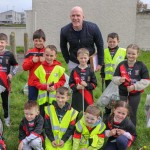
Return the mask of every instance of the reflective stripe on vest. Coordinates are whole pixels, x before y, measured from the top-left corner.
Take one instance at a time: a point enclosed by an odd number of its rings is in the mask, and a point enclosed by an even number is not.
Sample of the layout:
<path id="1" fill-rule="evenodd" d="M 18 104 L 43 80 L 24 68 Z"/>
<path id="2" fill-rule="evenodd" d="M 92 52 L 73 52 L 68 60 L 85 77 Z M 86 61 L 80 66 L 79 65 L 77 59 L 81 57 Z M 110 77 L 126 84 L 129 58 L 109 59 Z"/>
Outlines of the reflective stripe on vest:
<path id="1" fill-rule="evenodd" d="M 66 112 L 66 113 L 61 121 L 62 122 L 59 122 L 56 112 L 55 107 L 52 105 L 48 106 L 46 106 L 45 109 L 45 113 L 49 116 L 50 116 L 51 125 L 52 127 L 53 133 L 55 140 L 59 139 L 60 140 L 65 133 L 69 125 L 72 120 L 76 119 L 78 112 L 72 108 Z M 72 135 L 71 137 L 68 139 L 72 139 Z"/>
<path id="2" fill-rule="evenodd" d="M 89 137 L 91 139 L 93 139 L 92 146 L 95 145 L 95 147 L 98 141 L 98 137 L 97 134 L 99 134 L 103 133 L 106 127 L 104 123 L 102 122 L 100 122 L 90 133 L 85 124 L 85 122 L 84 117 L 82 117 L 80 121 L 77 122 L 76 127 L 77 131 L 81 133 L 82 135 L 81 141 L 82 145 L 86 144 L 84 145 L 88 144 Z"/>
<path id="3" fill-rule="evenodd" d="M 113 60 L 110 54 L 110 52 L 108 48 L 104 50 L 104 57 L 105 71 L 105 80 L 111 80 L 114 73 L 115 69 L 119 63 L 125 59 L 126 53 L 126 49 L 122 48 L 119 48 L 116 53 L 114 57 L 113 56 Z"/>
<path id="4" fill-rule="evenodd" d="M 50 74 L 49 78 L 48 79 L 46 83 L 46 77 L 45 79 L 46 73 L 42 65 L 41 65 L 34 71 L 36 72 L 34 72 L 38 79 L 39 79 L 40 83 L 44 84 L 48 84 L 53 83 L 51 82 L 57 83 L 63 74 L 65 70 L 63 67 L 57 65 L 55 66 Z M 53 100 L 56 100 L 55 96 L 56 92 L 57 91 L 50 92 L 49 95 L 49 97 L 46 90 L 38 90 L 38 100 L 37 100 L 39 105 L 41 105 L 47 102 L 51 104 Z"/>

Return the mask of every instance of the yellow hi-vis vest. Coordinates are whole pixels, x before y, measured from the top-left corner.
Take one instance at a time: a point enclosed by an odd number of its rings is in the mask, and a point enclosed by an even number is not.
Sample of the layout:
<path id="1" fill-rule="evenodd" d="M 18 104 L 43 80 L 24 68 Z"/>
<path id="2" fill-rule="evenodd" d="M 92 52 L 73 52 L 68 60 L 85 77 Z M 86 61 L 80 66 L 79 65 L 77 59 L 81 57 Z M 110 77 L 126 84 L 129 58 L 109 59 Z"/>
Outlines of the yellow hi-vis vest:
<path id="1" fill-rule="evenodd" d="M 56 113 L 55 107 L 52 105 L 45 107 L 45 111 L 46 115 L 48 115 L 50 117 L 51 127 L 52 125 L 52 130 L 54 137 L 55 141 L 56 139 L 57 144 L 58 144 L 65 133 L 71 121 L 75 120 L 78 114 L 78 110 L 77 112 L 76 110 L 72 108 L 66 112 L 66 113 L 62 119 L 60 123 L 59 121 Z M 63 147 L 62 148 L 60 147 L 54 148 L 52 145 L 50 140 L 46 137 L 45 142 L 46 150 L 72 150 L 72 136 L 70 136 L 70 138 L 65 142 Z"/>
<path id="2" fill-rule="evenodd" d="M 58 65 L 55 66 L 50 74 L 49 78 L 48 79 L 46 83 L 46 73 L 42 65 L 40 65 L 35 71 L 34 73 L 40 81 L 40 83 L 45 84 L 49 84 L 53 82 L 54 82 L 54 84 L 58 82 L 62 75 L 64 74 L 65 70 L 64 68 Z M 38 90 L 38 99 L 37 101 L 39 105 L 41 105 L 47 102 L 51 104 L 53 100 L 56 100 L 55 95 L 56 95 L 56 91 L 50 92 L 49 93 L 49 97 L 47 91 L 45 90 Z"/>
<path id="3" fill-rule="evenodd" d="M 112 80 L 113 75 L 116 68 L 119 63 L 125 59 L 126 53 L 126 49 L 122 48 L 119 48 L 116 53 L 114 57 L 113 56 L 113 60 L 110 53 L 110 52 L 108 48 L 107 47 L 104 51 L 104 56 L 105 72 L 105 80 Z"/>
<path id="4" fill-rule="evenodd" d="M 75 149 L 80 150 L 82 148 L 88 148 L 89 146 L 89 139 L 92 139 L 93 142 L 92 142 L 91 146 L 93 150 L 98 149 L 102 147 L 104 143 L 104 138 L 102 138 L 98 137 L 98 134 L 102 134 L 106 128 L 106 125 L 102 122 L 100 122 L 90 133 L 85 124 L 85 120 L 83 116 L 80 121 L 79 119 L 79 121 L 76 124 L 76 130 L 80 133 L 82 134 L 81 137 L 78 147 L 78 149 L 77 148 L 75 145 L 76 148 Z"/>

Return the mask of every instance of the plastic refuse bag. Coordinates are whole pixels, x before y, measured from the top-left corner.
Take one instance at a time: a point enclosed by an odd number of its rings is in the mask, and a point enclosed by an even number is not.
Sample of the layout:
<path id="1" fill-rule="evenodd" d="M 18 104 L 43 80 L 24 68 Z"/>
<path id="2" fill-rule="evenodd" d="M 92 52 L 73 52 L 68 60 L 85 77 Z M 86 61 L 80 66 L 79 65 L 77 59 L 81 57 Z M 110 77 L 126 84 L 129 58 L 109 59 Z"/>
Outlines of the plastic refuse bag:
<path id="1" fill-rule="evenodd" d="M 0 85 L 0 94 L 5 91 L 6 88 L 4 86 Z"/>
<path id="2" fill-rule="evenodd" d="M 99 98 L 97 102 L 98 105 L 100 106 L 109 107 L 110 109 L 111 105 L 113 105 L 115 101 L 119 100 L 119 94 L 118 85 L 115 84 L 111 81 L 110 83 Z"/>
<path id="3" fill-rule="evenodd" d="M 23 88 L 23 94 L 28 95 L 28 85 L 27 82 Z"/>
<path id="4" fill-rule="evenodd" d="M 150 127 L 150 94 L 147 94 L 146 99 L 145 106 L 146 120 L 146 127 Z"/>
<path id="5" fill-rule="evenodd" d="M 65 72 L 66 83 L 65 81 L 64 87 L 70 88 L 69 87 L 69 77 Z"/>

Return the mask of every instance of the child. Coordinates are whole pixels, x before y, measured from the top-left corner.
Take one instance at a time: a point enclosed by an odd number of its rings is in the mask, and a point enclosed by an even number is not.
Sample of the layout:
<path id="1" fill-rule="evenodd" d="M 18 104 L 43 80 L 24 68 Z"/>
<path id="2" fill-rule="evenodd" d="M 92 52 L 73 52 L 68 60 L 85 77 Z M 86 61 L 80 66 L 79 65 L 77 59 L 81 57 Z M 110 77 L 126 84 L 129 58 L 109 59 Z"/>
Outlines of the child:
<path id="1" fill-rule="evenodd" d="M 0 33 L 0 80 L 1 92 L 0 92 L 2 99 L 2 104 L 4 112 L 4 118 L 6 126 L 8 126 L 9 128 L 10 124 L 9 103 L 10 84 L 13 76 L 16 74 L 18 68 L 18 64 L 12 52 L 8 51 L 6 48 L 8 40 L 7 35 L 3 33 Z"/>
<path id="2" fill-rule="evenodd" d="M 26 54 L 25 58 L 22 65 L 23 69 L 23 70 L 28 71 L 29 71 L 28 84 L 28 99 L 31 100 L 37 100 L 38 93 L 38 89 L 35 86 L 33 82 L 33 75 L 35 70 L 44 60 L 43 54 L 45 49 L 44 45 L 45 43 L 45 39 L 46 41 L 45 35 L 42 29 L 41 29 L 34 31 L 33 38 L 34 48 L 29 50 L 28 51 Z"/>
<path id="3" fill-rule="evenodd" d="M 40 106 L 40 112 L 43 117 L 44 117 L 44 106 L 48 104 L 47 103 L 51 104 L 53 100 L 56 100 L 55 96 L 56 92 L 57 91 L 55 90 L 61 86 L 63 86 L 66 80 L 65 79 L 64 71 L 66 70 L 62 67 L 61 68 L 61 63 L 56 60 L 57 54 L 57 50 L 55 46 L 53 45 L 48 45 L 45 50 L 44 54 L 45 60 L 34 72 L 34 83 L 35 87 L 39 90 L 38 93 L 38 103 Z"/>
<path id="4" fill-rule="evenodd" d="M 103 71 L 105 72 L 101 72 L 102 78 L 105 78 L 105 83 L 106 87 L 108 86 L 112 79 L 115 69 L 119 63 L 125 59 L 126 53 L 126 49 L 122 48 L 121 48 L 118 46 L 119 42 L 119 37 L 117 33 L 110 33 L 107 38 L 108 48 L 107 47 L 104 51 L 104 65 L 102 69 L 102 71 Z"/>
<path id="5" fill-rule="evenodd" d="M 104 64 L 101 70 L 101 78 L 105 78 L 105 86 L 107 87 L 111 81 L 114 73 L 115 69 L 119 63 L 125 59 L 126 53 L 126 49 L 122 48 L 121 48 L 118 46 L 119 42 L 119 37 L 117 33 L 110 33 L 107 38 L 108 48 L 107 47 L 104 51 Z M 105 107 L 105 113 L 104 117 L 106 117 L 111 113 L 111 109 L 109 109 Z"/>
<path id="6" fill-rule="evenodd" d="M 29 150 L 33 149 L 36 150 L 43 150 L 42 144 L 43 138 L 42 133 L 44 121 L 42 116 L 39 114 L 39 110 L 38 105 L 36 102 L 37 101 L 29 101 L 25 103 L 24 108 L 24 112 L 25 116 L 22 120 L 19 127 L 19 137 L 20 143 L 18 147 L 18 150 L 26 149 Z"/>
<path id="7" fill-rule="evenodd" d="M 48 106 L 45 107 L 45 114 L 46 112 L 45 119 L 45 131 L 46 135 L 45 144 L 46 150 L 62 150 L 60 149 L 67 150 L 71 150 L 72 148 L 72 137 L 75 127 L 76 119 L 78 112 L 72 108 L 71 107 L 69 103 L 67 102 L 69 98 L 68 92 L 69 94 L 68 88 L 64 87 L 59 87 L 56 92 L 56 101 L 53 101 L 52 105 Z"/>
<path id="8" fill-rule="evenodd" d="M 80 111 L 84 111 L 83 108 L 83 107 L 86 109 L 88 105 L 93 104 L 94 102 L 92 91 L 93 90 L 95 89 L 97 85 L 97 81 L 96 77 L 94 73 L 91 69 L 87 64 L 87 63 L 89 59 L 89 51 L 87 49 L 83 48 L 82 48 L 78 50 L 77 54 L 77 58 L 79 62 L 79 65 L 72 70 L 69 81 L 70 88 L 73 90 L 72 99 L 72 107 L 77 110 Z M 81 90 L 84 90 L 84 94 L 82 93 L 83 91 Z M 84 106 L 83 105 L 83 99 L 84 101 Z"/>
<path id="9" fill-rule="evenodd" d="M 130 44 L 127 48 L 127 60 L 120 63 L 116 69 L 115 74 L 114 72 L 113 82 L 118 85 L 119 85 L 119 91 L 120 99 L 123 100 L 127 101 L 128 98 L 129 106 L 130 106 L 132 111 L 131 114 L 131 119 L 134 125 L 136 126 L 136 118 L 137 110 L 140 100 L 141 91 L 149 85 L 149 75 L 148 70 L 144 63 L 140 61 L 137 61 L 137 58 L 140 50 L 138 46 L 134 44 Z"/>
<path id="10" fill-rule="evenodd" d="M 124 101 L 119 101 L 115 104 L 114 109 L 112 114 L 111 114 L 106 122 L 106 125 L 107 127 L 105 131 L 105 136 L 108 137 L 108 142 L 107 140 L 105 147 L 104 145 L 104 150 L 126 150 L 131 144 L 135 139 L 136 137 L 136 131 L 135 127 L 131 121 L 128 117 L 129 113 L 129 108 L 128 104 Z"/>
<path id="11" fill-rule="evenodd" d="M 86 110 L 83 117 L 76 123 L 76 129 L 74 133 L 73 142 L 73 149 L 71 150 L 97 150 L 101 148 L 103 146 L 104 142 L 104 131 L 106 127 L 102 120 L 100 116 L 100 109 L 94 104 L 90 105 L 89 105 Z"/>

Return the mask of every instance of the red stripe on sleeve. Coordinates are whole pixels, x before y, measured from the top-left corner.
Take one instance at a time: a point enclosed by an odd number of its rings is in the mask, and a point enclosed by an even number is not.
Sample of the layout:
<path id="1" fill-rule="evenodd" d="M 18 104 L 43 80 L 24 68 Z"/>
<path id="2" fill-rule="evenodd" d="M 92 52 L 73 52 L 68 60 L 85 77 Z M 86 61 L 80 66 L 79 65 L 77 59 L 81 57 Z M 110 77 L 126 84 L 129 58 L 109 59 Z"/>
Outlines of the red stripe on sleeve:
<path id="1" fill-rule="evenodd" d="M 103 138 L 105 138 L 105 134 L 98 134 L 98 137 Z"/>

